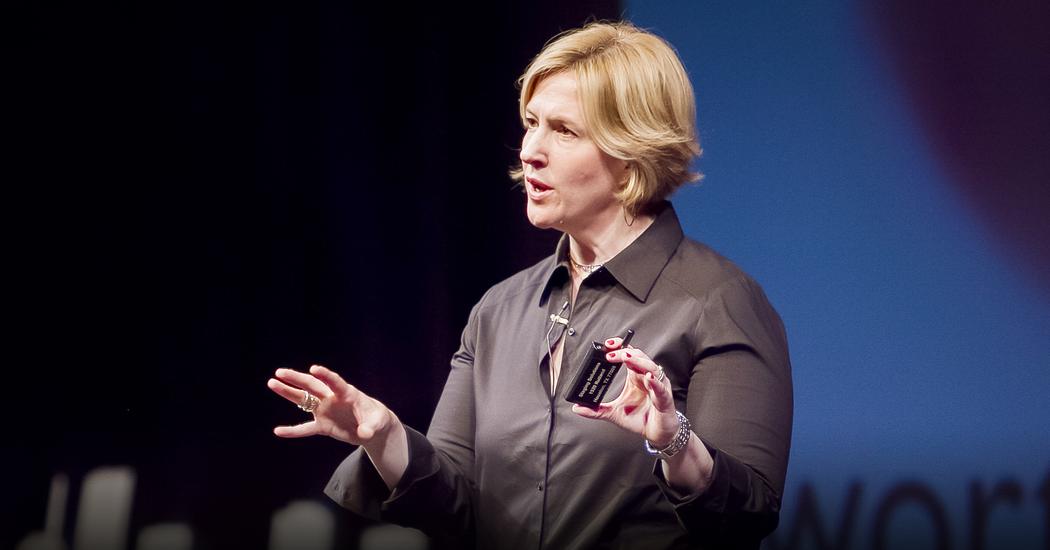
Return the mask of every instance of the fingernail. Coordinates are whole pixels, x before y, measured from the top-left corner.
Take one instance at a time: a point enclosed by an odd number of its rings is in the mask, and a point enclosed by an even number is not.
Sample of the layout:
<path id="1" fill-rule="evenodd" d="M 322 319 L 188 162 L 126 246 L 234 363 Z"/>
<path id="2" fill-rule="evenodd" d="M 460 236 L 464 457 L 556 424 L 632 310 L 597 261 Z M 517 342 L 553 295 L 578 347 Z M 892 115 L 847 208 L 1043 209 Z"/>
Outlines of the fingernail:
<path id="1" fill-rule="evenodd" d="M 615 357 L 615 352 L 608 352 L 607 355 L 608 358 L 611 359 Z"/>
<path id="2" fill-rule="evenodd" d="M 625 353 L 625 356 L 628 358 L 632 357 L 630 353 Z"/>
<path id="3" fill-rule="evenodd" d="M 614 339 L 610 339 L 606 341 L 607 345 L 611 346 L 615 344 L 615 340 Z"/>

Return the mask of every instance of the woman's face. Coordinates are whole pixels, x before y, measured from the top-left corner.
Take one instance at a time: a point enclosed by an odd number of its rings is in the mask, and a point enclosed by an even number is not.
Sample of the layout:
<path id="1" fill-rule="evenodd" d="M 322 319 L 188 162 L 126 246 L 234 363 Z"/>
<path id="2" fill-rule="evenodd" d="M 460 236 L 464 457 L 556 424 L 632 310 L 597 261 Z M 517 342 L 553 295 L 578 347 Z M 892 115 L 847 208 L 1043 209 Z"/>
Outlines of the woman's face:
<path id="1" fill-rule="evenodd" d="M 541 228 L 556 228 L 571 234 L 592 229 L 600 229 L 601 225 L 616 219 L 620 214 L 621 207 L 614 194 L 626 177 L 627 163 L 607 155 L 591 140 L 577 95 L 577 84 L 574 75 L 561 72 L 546 77 L 538 83 L 526 107 L 526 128 L 520 155 L 524 173 L 527 198 L 527 217 L 532 224 Z"/>

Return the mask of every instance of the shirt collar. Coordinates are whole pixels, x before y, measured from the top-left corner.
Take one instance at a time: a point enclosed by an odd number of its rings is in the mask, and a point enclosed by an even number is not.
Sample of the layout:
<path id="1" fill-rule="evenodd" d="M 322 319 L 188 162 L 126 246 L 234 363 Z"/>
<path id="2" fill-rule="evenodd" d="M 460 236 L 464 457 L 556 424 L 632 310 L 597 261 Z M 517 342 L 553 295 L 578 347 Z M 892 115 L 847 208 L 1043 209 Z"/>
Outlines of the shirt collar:
<path id="1" fill-rule="evenodd" d="M 677 216 L 670 202 L 664 201 L 652 224 L 638 237 L 622 251 L 604 264 L 604 269 L 638 300 L 645 302 L 659 275 L 668 262 L 684 236 Z M 551 287 L 565 282 L 569 277 L 569 262 L 568 258 L 569 242 L 568 235 L 562 234 L 547 270 L 546 287 L 540 300 L 546 300 Z"/>

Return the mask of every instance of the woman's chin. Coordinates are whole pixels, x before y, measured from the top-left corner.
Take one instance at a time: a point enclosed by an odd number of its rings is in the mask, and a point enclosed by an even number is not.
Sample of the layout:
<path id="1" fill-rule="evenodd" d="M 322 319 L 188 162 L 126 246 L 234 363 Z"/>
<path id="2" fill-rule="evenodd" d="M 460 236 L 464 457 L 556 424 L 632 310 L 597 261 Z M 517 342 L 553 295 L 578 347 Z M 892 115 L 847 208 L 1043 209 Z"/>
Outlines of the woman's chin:
<path id="1" fill-rule="evenodd" d="M 556 228 L 558 224 L 558 221 L 556 216 L 542 208 L 536 207 L 535 205 L 529 204 L 526 212 L 528 221 L 535 227 L 542 229 Z"/>
<path id="2" fill-rule="evenodd" d="M 539 229 L 549 229 L 556 228 L 556 224 L 545 220 L 537 220 L 529 219 L 530 223 L 535 227 Z"/>

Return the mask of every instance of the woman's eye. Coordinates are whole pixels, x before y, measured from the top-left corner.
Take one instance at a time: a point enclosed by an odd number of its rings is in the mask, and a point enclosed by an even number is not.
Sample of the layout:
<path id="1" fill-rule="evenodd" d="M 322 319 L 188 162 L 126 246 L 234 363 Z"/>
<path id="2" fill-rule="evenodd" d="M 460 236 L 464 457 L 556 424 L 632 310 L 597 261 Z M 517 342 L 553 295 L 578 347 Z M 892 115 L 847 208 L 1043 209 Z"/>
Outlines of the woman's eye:
<path id="1" fill-rule="evenodd" d="M 566 127 L 563 126 L 559 128 L 558 127 L 557 132 L 563 135 L 570 136 L 575 136 L 576 134 L 571 130 Z"/>
<path id="2" fill-rule="evenodd" d="M 527 118 L 524 121 L 524 126 L 528 129 L 532 129 L 536 127 L 537 123 L 535 119 L 531 119 Z"/>

